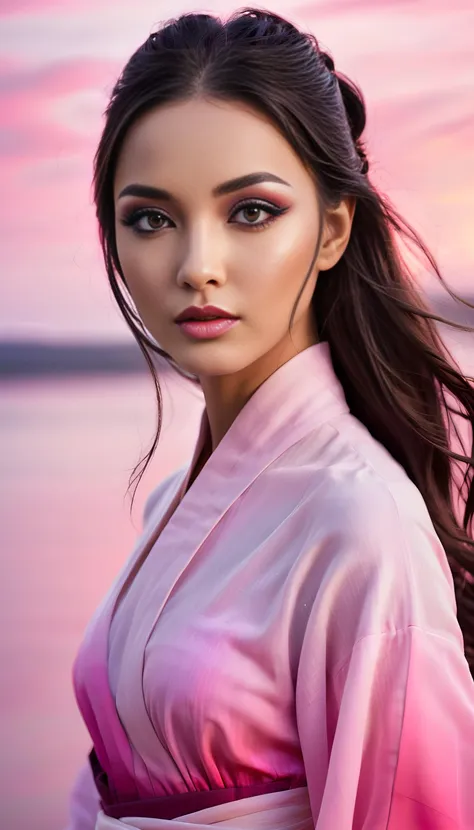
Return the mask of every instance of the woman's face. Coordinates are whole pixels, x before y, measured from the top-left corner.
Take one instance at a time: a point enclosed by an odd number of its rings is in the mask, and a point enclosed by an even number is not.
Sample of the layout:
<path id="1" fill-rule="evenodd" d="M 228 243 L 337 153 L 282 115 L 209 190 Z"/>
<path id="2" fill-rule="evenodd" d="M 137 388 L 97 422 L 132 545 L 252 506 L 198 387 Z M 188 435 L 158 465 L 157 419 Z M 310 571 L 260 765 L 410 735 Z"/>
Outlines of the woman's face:
<path id="1" fill-rule="evenodd" d="M 341 256 L 350 232 L 350 212 L 344 206 L 333 214 L 335 221 L 327 224 L 321 251 L 297 308 L 290 336 L 288 330 L 292 310 L 316 249 L 319 219 L 316 185 L 289 144 L 263 115 L 242 104 L 195 99 L 154 109 L 136 121 L 127 134 L 118 161 L 114 185 L 117 249 L 126 283 L 146 329 L 180 366 L 200 377 L 234 374 L 274 355 L 278 365 L 317 341 L 310 303 L 319 269 L 331 267 Z M 174 321 L 188 307 L 210 305 L 224 309 L 240 319 L 222 335 L 208 339 L 195 339 Z M 256 173 L 267 173 L 270 180 L 216 193 L 221 184 Z M 146 195 L 122 192 L 134 185 L 150 189 Z M 165 191 L 168 195 L 151 192 L 155 189 Z"/>

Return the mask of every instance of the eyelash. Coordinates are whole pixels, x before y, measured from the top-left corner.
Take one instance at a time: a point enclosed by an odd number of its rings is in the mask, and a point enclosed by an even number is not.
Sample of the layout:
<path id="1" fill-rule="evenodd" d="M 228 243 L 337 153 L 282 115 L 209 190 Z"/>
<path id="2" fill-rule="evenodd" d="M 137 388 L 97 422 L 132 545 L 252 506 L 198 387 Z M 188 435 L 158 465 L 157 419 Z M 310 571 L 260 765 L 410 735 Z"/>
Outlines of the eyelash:
<path id="1" fill-rule="evenodd" d="M 258 200 L 250 200 L 236 206 L 231 216 L 231 218 L 244 209 L 250 207 L 257 207 L 271 215 L 264 221 L 254 225 L 244 223 L 244 226 L 254 231 L 264 229 L 273 222 L 281 215 L 287 211 L 287 207 L 280 208 L 273 204 Z M 162 210 L 147 208 L 140 208 L 131 212 L 120 220 L 121 224 L 127 227 L 132 227 L 135 233 L 139 235 L 148 236 L 161 232 L 162 228 L 146 230 L 141 230 L 136 227 L 136 223 L 144 216 L 156 215 L 160 216 L 169 221 L 171 221 Z"/>

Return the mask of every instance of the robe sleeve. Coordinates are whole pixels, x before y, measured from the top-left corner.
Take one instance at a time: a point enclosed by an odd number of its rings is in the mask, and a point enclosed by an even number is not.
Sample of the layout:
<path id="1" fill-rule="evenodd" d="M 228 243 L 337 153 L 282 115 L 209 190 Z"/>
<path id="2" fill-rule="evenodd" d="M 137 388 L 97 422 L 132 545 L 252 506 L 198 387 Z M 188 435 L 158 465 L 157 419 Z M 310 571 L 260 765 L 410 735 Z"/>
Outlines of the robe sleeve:
<path id="1" fill-rule="evenodd" d="M 93 777 L 89 761 L 81 767 L 72 788 L 69 799 L 69 822 L 65 830 L 95 830 L 97 816 L 100 808 L 100 801 L 98 792 Z"/>
<path id="2" fill-rule="evenodd" d="M 382 533 L 367 529 L 340 564 L 335 554 L 335 601 L 329 587 L 319 609 L 312 609 L 303 640 L 296 686 L 296 710 L 298 727 L 315 830 L 474 830 L 474 683 L 464 651 L 446 564 L 439 556 L 439 541 L 419 525 L 402 539 L 402 528 L 395 515 L 381 511 Z M 352 638 L 351 646 L 333 662 L 328 631 L 340 632 L 340 641 Z M 364 559 L 362 544 L 379 546 L 379 558 Z M 406 554 L 411 558 L 406 583 L 399 577 Z M 344 562 L 350 562 L 351 579 L 344 579 Z"/>

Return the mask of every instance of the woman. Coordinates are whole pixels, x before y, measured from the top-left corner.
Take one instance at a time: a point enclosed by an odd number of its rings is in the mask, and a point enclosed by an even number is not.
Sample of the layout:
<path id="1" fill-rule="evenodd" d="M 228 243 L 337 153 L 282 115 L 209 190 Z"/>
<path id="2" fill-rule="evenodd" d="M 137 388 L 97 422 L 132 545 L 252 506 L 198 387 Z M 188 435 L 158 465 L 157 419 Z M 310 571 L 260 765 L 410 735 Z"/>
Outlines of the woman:
<path id="1" fill-rule="evenodd" d="M 147 499 L 143 530 L 130 559 L 89 625 L 74 667 L 75 694 L 95 746 L 73 792 L 71 828 L 183 828 L 187 825 L 330 830 L 448 830 L 474 828 L 473 540 L 470 536 L 474 506 L 472 454 L 454 454 L 447 444 L 453 410 L 474 424 L 474 390 L 441 344 L 432 316 L 422 304 L 395 243 L 397 232 L 415 242 L 440 274 L 422 243 L 371 184 L 362 139 L 366 112 L 360 91 L 340 74 L 315 40 L 275 14 L 245 8 L 224 23 L 207 14 L 184 15 L 153 34 L 130 59 L 113 92 L 95 162 L 95 200 L 106 267 L 114 295 L 155 376 L 152 352 L 166 356 L 177 370 L 201 384 L 206 403 L 192 461 L 158 485 Z M 464 466 L 463 525 L 456 518 L 453 461 Z"/>

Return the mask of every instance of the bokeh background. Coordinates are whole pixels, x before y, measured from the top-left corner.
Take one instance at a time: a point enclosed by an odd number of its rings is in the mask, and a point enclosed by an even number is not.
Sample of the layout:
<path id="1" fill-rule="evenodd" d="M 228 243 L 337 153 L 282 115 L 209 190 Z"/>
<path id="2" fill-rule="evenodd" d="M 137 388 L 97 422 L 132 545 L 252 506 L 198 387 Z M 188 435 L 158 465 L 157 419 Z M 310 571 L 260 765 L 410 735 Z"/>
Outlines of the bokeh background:
<path id="1" fill-rule="evenodd" d="M 191 455 L 202 403 L 199 393 L 168 373 L 163 375 L 165 419 L 162 443 L 139 488 L 132 518 L 126 493 L 130 472 L 151 443 L 156 420 L 153 390 L 143 362 L 113 302 L 100 257 L 90 187 L 92 163 L 107 97 L 124 61 L 158 24 L 184 11 L 204 11 L 227 15 L 238 7 L 219 0 L 202 5 L 145 0 L 0 0 L 0 339 L 0 431 L 2 470 L 0 485 L 0 541 L 2 576 L 0 582 L 1 744 L 1 826 L 10 830 L 60 830 L 66 825 L 68 792 L 91 744 L 74 703 L 70 669 L 86 623 L 132 547 L 140 526 L 142 505 L 151 487 Z M 427 241 L 451 287 L 474 303 L 474 5 L 470 0 L 322 0 L 299 5 L 275 0 L 267 6 L 313 32 L 335 59 L 336 67 L 361 85 L 368 106 L 367 138 L 373 178 Z M 437 310 L 474 325 L 473 313 L 452 304 L 435 280 L 420 273 L 420 285 Z M 465 371 L 474 372 L 474 335 L 442 329 L 450 347 Z"/>

